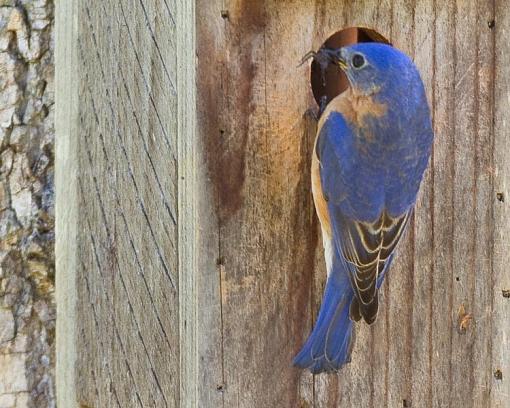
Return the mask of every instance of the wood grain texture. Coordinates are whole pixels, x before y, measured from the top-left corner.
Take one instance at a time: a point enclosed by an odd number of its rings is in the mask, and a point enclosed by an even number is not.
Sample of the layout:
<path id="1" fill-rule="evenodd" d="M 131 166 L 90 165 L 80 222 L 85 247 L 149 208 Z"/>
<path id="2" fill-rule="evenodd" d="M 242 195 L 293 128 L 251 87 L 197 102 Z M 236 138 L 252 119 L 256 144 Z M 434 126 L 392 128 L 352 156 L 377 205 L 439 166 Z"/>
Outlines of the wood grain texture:
<path id="1" fill-rule="evenodd" d="M 77 42 L 79 10 L 78 1 L 72 0 L 60 4 L 55 13 L 56 32 L 55 63 L 55 133 L 56 141 L 55 145 L 56 229 L 55 255 L 56 269 L 56 300 L 57 304 L 56 345 L 56 379 L 57 403 L 60 408 L 75 407 L 76 395 L 76 382 L 75 371 L 77 355 L 76 341 L 77 335 L 77 323 L 76 308 L 77 298 L 76 275 L 79 268 L 77 239 L 79 210 L 77 177 L 79 172 L 78 164 L 78 140 L 75 136 L 78 132 L 79 87 Z"/>
<path id="2" fill-rule="evenodd" d="M 198 326 L 197 311 L 196 273 L 199 257 L 198 248 L 198 206 L 197 199 L 200 189 L 197 183 L 197 165 L 200 161 L 196 128 L 196 81 L 195 52 L 196 48 L 195 25 L 195 1 L 178 0 L 176 4 L 176 36 L 177 68 L 176 89 L 178 97 L 177 123 L 178 193 L 178 247 L 179 299 L 179 350 L 180 356 L 179 367 L 180 377 L 179 407 L 196 407 L 198 394 L 197 383 L 198 367 L 197 340 L 196 335 Z"/>
<path id="3" fill-rule="evenodd" d="M 68 20 L 77 23 L 75 51 L 79 62 L 74 65 L 73 97 L 77 99 L 70 105 L 77 110 L 75 134 L 63 134 L 76 149 L 76 160 L 59 181 L 63 187 L 70 176 L 77 189 L 65 198 L 78 202 L 74 218 L 78 234 L 74 242 L 71 234 L 61 237 L 76 246 L 76 288 L 77 304 L 75 321 L 76 363 L 75 396 L 66 395 L 62 406 L 116 407 L 174 407 L 179 405 L 182 380 L 180 340 L 190 337 L 180 324 L 182 317 L 193 322 L 192 313 L 187 309 L 179 310 L 179 292 L 193 299 L 189 286 L 191 272 L 182 283 L 178 273 L 191 268 L 178 261 L 178 247 L 184 248 L 186 258 L 192 250 L 193 231 L 187 232 L 194 221 L 192 205 L 181 208 L 186 221 L 178 224 L 178 186 L 183 185 L 181 204 L 185 206 L 193 184 L 193 161 L 186 162 L 194 142 L 186 133 L 192 132 L 194 105 L 194 82 L 191 70 L 186 68 L 194 63 L 188 52 L 193 45 L 193 30 L 185 27 L 193 22 L 193 11 L 186 9 L 187 4 L 180 2 L 180 37 L 176 25 L 177 5 L 165 0 L 155 2 L 114 0 L 94 3 L 81 3 L 71 12 L 61 5 L 61 11 Z M 178 109 L 177 86 L 183 94 L 183 102 Z M 179 48 L 182 68 L 178 76 L 177 53 Z M 177 138 L 178 125 L 182 139 Z M 179 157 L 183 165 L 178 168 Z M 66 273 L 62 266 L 59 273 Z"/>
<path id="4" fill-rule="evenodd" d="M 510 85 L 508 31 L 510 16 L 506 1 L 370 0 L 352 1 L 200 0 L 193 2 L 182 0 L 112 0 L 82 3 L 77 10 L 61 8 L 64 14 L 78 16 L 76 54 L 80 64 L 72 79 L 76 114 L 61 122 L 61 126 L 77 125 L 69 141 L 75 144 L 76 162 L 65 163 L 61 152 L 62 171 L 77 172 L 76 186 L 60 177 L 60 188 L 75 201 L 75 239 L 70 227 L 60 243 L 70 240 L 58 273 L 69 267 L 73 272 L 62 279 L 59 288 L 76 292 L 76 317 L 66 314 L 61 326 L 62 349 L 76 339 L 76 378 L 61 382 L 62 396 L 76 394 L 75 400 L 89 407 L 464 407 L 507 407 L 510 396 L 509 361 L 510 299 L 502 295 L 510 286 L 508 270 L 509 201 L 508 120 Z M 338 374 L 313 376 L 290 365 L 309 333 L 320 305 L 326 275 L 320 233 L 311 198 L 310 158 L 317 125 L 311 112 L 316 108 L 309 83 L 309 67 L 295 68 L 302 56 L 340 28 L 357 25 L 374 28 L 413 57 L 422 74 L 431 108 L 436 141 L 413 219 L 383 288 L 379 317 L 374 325 L 357 324 L 352 362 Z M 68 371 L 73 365 L 71 353 L 61 359 Z M 74 332 L 62 333 L 74 320 Z"/>
<path id="5" fill-rule="evenodd" d="M 493 214 L 495 157 L 494 100 L 494 56 L 497 31 L 488 22 L 499 17 L 492 2 L 383 1 L 332 2 L 326 1 L 256 2 L 236 1 L 199 2 L 197 22 L 199 133 L 205 144 L 210 182 L 210 201 L 216 208 L 207 236 L 214 237 L 214 255 L 219 260 L 215 274 L 212 255 L 207 271 L 198 271 L 217 313 L 209 315 L 203 333 L 216 333 L 202 345 L 209 358 L 203 368 L 213 376 L 199 382 L 203 406 L 337 406 L 490 407 L 498 386 L 505 395 L 504 380 L 498 384 L 493 378 L 495 358 L 503 368 L 508 357 L 494 356 L 492 332 L 502 336 L 506 329 L 493 330 L 497 321 L 509 330 L 502 311 L 494 314 L 495 280 L 493 234 L 509 227 L 497 222 Z M 416 209 L 416 213 L 383 290 L 382 310 L 374 327 L 356 325 L 357 337 L 352 362 L 337 375 L 313 377 L 290 367 L 291 359 L 308 335 L 320 304 L 325 277 L 321 246 L 310 197 L 308 164 L 315 125 L 305 112 L 314 105 L 308 83 L 308 70 L 292 68 L 309 49 L 316 48 L 337 29 L 355 25 L 373 27 L 414 58 L 422 73 L 433 114 L 436 143 Z M 458 315 L 462 307 L 468 316 L 462 325 Z M 501 161 L 507 156 L 500 148 Z"/>
<path id="6" fill-rule="evenodd" d="M 494 136 L 493 145 L 493 167 L 489 170 L 493 171 L 493 186 L 492 197 L 493 210 L 492 243 L 489 254 L 492 264 L 492 280 L 489 289 L 491 293 L 491 336 L 489 345 L 492 359 L 491 369 L 492 375 L 488 382 L 490 406 L 500 408 L 508 406 L 510 399 L 510 360 L 509 356 L 510 344 L 509 328 L 510 324 L 510 299 L 507 294 L 510 287 L 510 274 L 508 269 L 510 254 L 509 249 L 510 211 L 509 205 L 510 189 L 510 162 L 507 155 L 510 150 L 508 110 L 510 109 L 510 65 L 507 61 L 510 50 L 510 45 L 506 39 L 510 34 L 510 10 L 506 1 L 495 1 L 495 39 L 493 45 L 495 52 L 493 63 L 493 71 L 495 87 L 493 96 L 494 100 L 493 127 Z"/>

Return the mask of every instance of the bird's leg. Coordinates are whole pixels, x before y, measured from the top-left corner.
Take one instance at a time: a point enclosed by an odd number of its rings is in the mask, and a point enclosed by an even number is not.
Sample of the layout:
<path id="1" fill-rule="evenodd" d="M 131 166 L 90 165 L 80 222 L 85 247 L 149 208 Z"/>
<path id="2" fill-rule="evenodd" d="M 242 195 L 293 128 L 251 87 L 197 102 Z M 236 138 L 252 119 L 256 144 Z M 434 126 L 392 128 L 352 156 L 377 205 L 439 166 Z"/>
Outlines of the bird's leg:
<path id="1" fill-rule="evenodd" d="M 323 95 L 320 99 L 319 105 L 319 109 L 317 112 L 315 109 L 311 108 L 308 109 L 305 114 L 310 117 L 316 122 L 318 122 L 325 109 L 327 105 L 328 101 L 327 95 Z"/>
<path id="2" fill-rule="evenodd" d="M 310 108 L 306 110 L 304 116 L 308 118 L 311 118 L 314 122 L 318 122 L 319 118 L 319 112 L 316 111 L 316 109 L 310 107 Z"/>
<path id="3" fill-rule="evenodd" d="M 328 102 L 328 98 L 327 95 L 322 95 L 320 99 L 319 107 L 318 118 L 320 118 L 325 110 Z"/>

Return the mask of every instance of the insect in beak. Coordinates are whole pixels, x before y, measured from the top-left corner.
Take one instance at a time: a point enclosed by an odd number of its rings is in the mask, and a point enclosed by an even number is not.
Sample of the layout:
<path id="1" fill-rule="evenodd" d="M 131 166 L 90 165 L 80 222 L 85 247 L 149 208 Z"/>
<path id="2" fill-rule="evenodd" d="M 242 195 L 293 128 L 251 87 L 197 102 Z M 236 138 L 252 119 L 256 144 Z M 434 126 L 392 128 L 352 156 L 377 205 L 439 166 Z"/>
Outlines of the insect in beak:
<path id="1" fill-rule="evenodd" d="M 326 66 L 332 63 L 339 66 L 343 69 L 347 68 L 347 64 L 344 57 L 342 55 L 342 48 L 333 49 L 331 48 L 322 48 L 317 51 L 310 51 L 304 55 L 300 62 L 299 66 L 303 65 L 306 61 L 312 58 L 318 63 L 322 66 Z"/>
<path id="2" fill-rule="evenodd" d="M 300 65 L 312 58 L 324 69 L 330 64 L 338 65 L 340 69 L 345 70 L 349 67 L 343 54 L 343 48 L 320 48 L 317 52 L 313 51 L 308 52 L 302 59 Z"/>
<path id="3" fill-rule="evenodd" d="M 342 48 L 339 48 L 335 49 L 324 49 L 324 53 L 328 56 L 330 62 L 331 62 L 339 66 L 339 68 L 345 71 L 348 67 L 345 56 L 343 54 L 343 50 Z"/>

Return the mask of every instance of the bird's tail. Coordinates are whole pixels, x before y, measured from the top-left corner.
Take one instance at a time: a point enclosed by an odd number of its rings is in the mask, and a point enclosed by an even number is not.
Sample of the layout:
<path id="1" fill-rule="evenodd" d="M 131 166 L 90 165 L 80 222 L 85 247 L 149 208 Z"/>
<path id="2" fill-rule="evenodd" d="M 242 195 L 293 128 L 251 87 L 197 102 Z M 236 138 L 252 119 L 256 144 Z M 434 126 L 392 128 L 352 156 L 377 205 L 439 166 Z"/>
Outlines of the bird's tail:
<path id="1" fill-rule="evenodd" d="M 306 343 L 294 360 L 294 365 L 308 369 L 313 373 L 336 371 L 344 364 L 350 361 L 350 355 L 354 338 L 352 323 L 349 316 L 350 304 L 353 298 L 353 292 L 348 280 L 344 281 L 338 271 L 332 270 L 327 282 L 324 296 L 317 321 L 313 330 Z"/>

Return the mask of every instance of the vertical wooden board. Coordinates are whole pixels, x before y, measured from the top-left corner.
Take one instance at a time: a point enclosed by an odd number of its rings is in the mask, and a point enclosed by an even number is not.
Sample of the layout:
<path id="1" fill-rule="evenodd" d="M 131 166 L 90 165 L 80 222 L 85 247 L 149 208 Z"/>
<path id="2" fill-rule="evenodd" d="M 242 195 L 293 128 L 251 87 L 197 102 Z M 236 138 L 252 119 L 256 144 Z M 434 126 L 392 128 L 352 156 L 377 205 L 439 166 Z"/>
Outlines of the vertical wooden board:
<path id="1" fill-rule="evenodd" d="M 302 316 L 308 306 L 307 293 L 309 285 L 301 285 L 302 281 L 310 277 L 309 254 L 315 250 L 312 246 L 306 253 L 308 237 L 303 235 L 309 228 L 308 221 L 301 216 L 310 212 L 308 156 L 301 151 L 309 149 L 308 140 L 303 144 L 303 113 L 310 100 L 308 95 L 292 91 L 293 83 L 275 81 L 279 72 L 286 69 L 292 75 L 305 77 L 306 73 L 288 65 L 288 61 L 298 62 L 304 50 L 273 48 L 282 40 L 276 36 L 289 26 L 290 16 L 299 18 L 299 4 L 289 5 L 286 11 L 269 3 L 230 2 L 224 6 L 226 43 L 225 74 L 220 84 L 209 84 L 213 89 L 201 91 L 206 97 L 221 92 L 222 98 L 212 100 L 220 104 L 213 107 L 201 100 L 219 119 L 213 118 L 205 131 L 206 145 L 210 147 L 208 167 L 219 171 L 211 177 L 219 199 L 219 253 L 221 280 L 220 284 L 223 322 L 223 367 L 225 376 L 224 405 L 299 406 L 298 387 L 299 372 L 289 366 L 297 346 L 290 340 L 298 337 L 298 323 L 291 317 Z M 303 24 L 292 25 L 294 33 L 299 33 Z M 291 103 L 285 99 L 294 94 L 297 99 Z M 258 381 L 253 381 L 253 372 L 257 372 Z M 211 20 L 219 17 L 217 8 Z M 199 50 L 202 39 L 198 38 Z"/>
<path id="2" fill-rule="evenodd" d="M 79 79 L 79 62 L 77 45 L 79 29 L 79 1 L 71 0 L 59 4 L 55 11 L 55 102 L 55 132 L 56 144 L 55 149 L 56 233 L 55 251 L 57 316 L 56 329 L 56 385 L 58 406 L 63 408 L 72 407 L 77 399 L 75 368 L 78 355 L 76 347 L 76 336 L 81 335 L 76 324 L 77 308 L 86 303 L 76 298 L 77 276 L 80 267 L 77 248 L 79 230 L 78 225 L 79 210 L 77 177 L 79 173 L 78 158 L 78 141 L 77 132 L 79 128 L 78 101 Z"/>
<path id="3" fill-rule="evenodd" d="M 474 218 L 474 209 L 476 205 L 474 193 L 476 187 L 474 183 L 476 126 L 477 115 L 476 108 L 476 96 L 477 53 L 472 41 L 466 41 L 467 37 L 476 40 L 477 24 L 475 3 L 458 0 L 455 5 L 455 15 L 454 92 L 454 108 L 453 205 L 453 264 L 450 272 L 453 285 L 451 318 L 453 322 L 451 337 L 452 350 L 451 361 L 452 367 L 451 378 L 450 405 L 472 406 L 472 385 L 469 378 L 473 369 L 472 349 L 473 331 L 462 330 L 460 326 L 463 313 L 472 313 L 473 305 L 472 292 L 473 294 L 475 251 L 475 223 L 465 221 Z"/>
<path id="4" fill-rule="evenodd" d="M 162 0 L 156 3 L 113 1 L 84 4 L 80 6 L 79 42 L 77 49 L 82 66 L 79 84 L 81 96 L 79 106 L 81 125 L 77 134 L 80 169 L 78 206 L 81 216 L 78 243 L 81 265 L 78 274 L 78 291 L 80 298 L 77 322 L 82 337 L 78 335 L 77 399 L 88 406 L 162 406 L 173 407 L 179 405 L 180 375 L 177 240 L 177 151 L 176 30 L 173 4 Z"/>
<path id="5" fill-rule="evenodd" d="M 236 1 L 229 4 L 230 15 L 227 36 L 231 68 L 227 71 L 226 104 L 227 121 L 224 150 L 224 160 L 232 160 L 227 176 L 235 183 L 227 184 L 220 199 L 220 255 L 224 258 L 225 270 L 222 288 L 224 327 L 225 406 L 295 406 L 300 404 L 297 390 L 299 373 L 289 368 L 296 347 L 288 340 L 298 336 L 300 325 L 292 318 L 304 311 L 307 287 L 300 284 L 310 276 L 307 267 L 311 262 L 309 255 L 315 242 L 306 236 L 305 220 L 300 215 L 307 212 L 310 202 L 303 190 L 309 183 L 307 161 L 302 150 L 309 147 L 302 143 L 303 111 L 307 96 L 293 90 L 294 83 L 277 81 L 280 71 L 289 69 L 287 61 L 299 61 L 300 52 L 293 47 L 277 47 L 290 23 L 295 22 L 294 30 L 301 26 L 291 17 L 302 18 L 299 5 L 290 3 L 285 10 L 268 2 Z M 240 76 L 239 89 L 227 81 Z M 252 371 L 258 371 L 260 381 L 252 382 Z M 255 337 L 242 335 L 249 332 L 262 334 Z M 293 75 L 299 76 L 306 72 L 301 71 Z"/>
<path id="6" fill-rule="evenodd" d="M 452 79 L 454 75 L 454 8 L 452 2 L 440 3 L 436 1 L 435 49 L 434 66 L 435 80 L 433 85 L 434 101 L 433 107 L 435 140 L 432 160 L 433 188 L 433 260 L 431 302 L 432 300 L 431 361 L 431 377 L 433 381 L 431 407 L 449 407 L 451 383 L 451 346 L 452 320 L 452 270 L 453 244 L 452 240 L 453 228 L 453 164 L 451 159 L 454 155 L 453 144 L 453 107 L 455 103 Z"/>
<path id="7" fill-rule="evenodd" d="M 473 296 L 472 320 L 466 330 L 473 331 L 472 371 L 470 380 L 473 393 L 473 407 L 491 406 L 490 398 L 493 376 L 491 364 L 491 357 L 492 329 L 491 325 L 492 311 L 492 297 L 499 294 L 492 291 L 491 279 L 493 268 L 492 254 L 494 249 L 494 216 L 493 205 L 498 202 L 493 192 L 494 180 L 494 130 L 493 126 L 494 114 L 494 52 L 494 28 L 491 23 L 494 19 L 494 2 L 478 1 L 476 8 L 478 13 L 476 42 L 477 80 L 476 100 L 477 114 L 475 149 L 475 185 L 476 189 L 474 213 L 475 235 L 475 254 Z"/>
<path id="8" fill-rule="evenodd" d="M 178 312 L 179 326 L 179 407 L 192 407 L 199 406 L 197 383 L 199 364 L 197 331 L 198 327 L 197 290 L 197 269 L 202 258 L 198 228 L 199 207 L 197 200 L 206 180 L 196 178 L 201 174 L 197 169 L 199 163 L 203 162 L 204 157 L 200 150 L 197 136 L 196 63 L 196 2 L 187 0 L 168 1 L 176 11 L 176 60 L 177 64 L 176 87 L 178 96 L 177 105 L 177 133 L 178 209 L 178 242 L 179 308 Z"/>
<path id="9" fill-rule="evenodd" d="M 223 407 L 226 387 L 224 376 L 223 350 L 223 321 L 221 276 L 224 270 L 224 260 L 220 256 L 219 225 L 219 191 L 211 181 L 219 170 L 217 160 L 211 160 L 211 155 L 220 155 L 219 145 L 224 132 L 224 119 L 220 113 L 224 104 L 224 94 L 222 90 L 225 85 L 226 54 L 224 44 L 225 29 L 229 19 L 222 17 L 223 6 L 221 1 L 200 2 L 196 12 L 197 30 L 197 131 L 198 137 L 197 150 L 206 160 L 197 161 L 197 180 L 205 180 L 198 194 L 198 204 L 199 246 L 203 251 L 197 261 L 196 291 L 201 294 L 197 298 L 197 353 L 200 357 L 197 370 L 198 406 L 208 406 Z"/>
<path id="10" fill-rule="evenodd" d="M 409 406 L 431 406 L 430 396 L 432 392 L 431 361 L 432 300 L 431 295 L 432 286 L 433 260 L 433 160 L 431 159 L 423 180 L 421 189 L 415 209 L 414 230 L 415 236 L 413 278 L 412 326 L 411 371 L 410 375 L 411 393 L 406 401 Z M 434 73 L 435 19 L 435 1 L 415 2 L 414 15 L 414 60 L 421 73 L 430 107 L 433 121 L 434 121 Z"/>
<path id="11" fill-rule="evenodd" d="M 510 323 L 510 298 L 502 293 L 510 289 L 510 275 L 508 271 L 508 266 L 510 261 L 508 247 L 510 227 L 509 199 L 510 195 L 510 162 L 507 155 L 510 150 L 510 142 L 508 136 L 510 132 L 510 123 L 508 119 L 508 112 L 510 108 L 510 65 L 508 61 L 510 53 L 510 46 L 507 40 L 510 34 L 510 10 L 506 1 L 495 1 L 495 13 L 494 104 L 495 108 L 494 117 L 494 189 L 492 198 L 494 215 L 494 244 L 492 252 L 493 267 L 492 284 L 492 292 L 491 329 L 492 374 L 490 392 L 491 407 L 496 408 L 507 407 L 510 396 L 510 361 L 509 357 L 510 341 L 509 331 Z M 498 201 L 496 193 L 502 194 Z"/>

